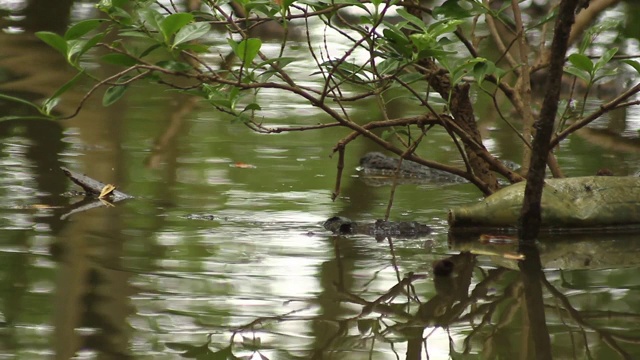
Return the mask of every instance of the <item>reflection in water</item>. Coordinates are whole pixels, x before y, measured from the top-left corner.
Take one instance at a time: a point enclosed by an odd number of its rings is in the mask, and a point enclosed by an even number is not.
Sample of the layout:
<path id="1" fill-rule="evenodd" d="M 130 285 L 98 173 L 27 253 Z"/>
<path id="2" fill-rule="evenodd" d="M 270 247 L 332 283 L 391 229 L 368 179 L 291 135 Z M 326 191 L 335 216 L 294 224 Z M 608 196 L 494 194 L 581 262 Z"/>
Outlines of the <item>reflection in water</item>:
<path id="1" fill-rule="evenodd" d="M 524 260 L 520 260 L 518 264 L 520 269 L 524 300 L 524 304 L 526 311 L 526 316 L 523 322 L 523 331 L 526 331 L 526 338 L 529 339 L 527 349 L 531 349 L 531 354 L 528 358 L 547 359 L 551 359 L 552 357 L 549 332 L 547 327 L 545 309 L 545 305 L 542 290 L 542 283 L 544 276 L 539 254 L 535 245 L 526 243 L 520 244 L 519 251 L 524 257 Z"/>

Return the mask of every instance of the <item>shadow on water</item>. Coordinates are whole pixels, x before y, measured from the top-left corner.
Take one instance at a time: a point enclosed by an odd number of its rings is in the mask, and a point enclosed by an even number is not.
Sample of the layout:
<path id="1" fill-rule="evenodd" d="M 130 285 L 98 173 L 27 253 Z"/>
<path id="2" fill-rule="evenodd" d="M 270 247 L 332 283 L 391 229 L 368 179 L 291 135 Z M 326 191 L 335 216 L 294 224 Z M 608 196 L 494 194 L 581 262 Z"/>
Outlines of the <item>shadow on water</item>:
<path id="1" fill-rule="evenodd" d="M 559 235 L 541 241 L 536 247 L 520 248 L 510 239 L 482 236 L 450 237 L 440 216 L 448 206 L 475 200 L 479 196 L 463 184 L 444 188 L 410 185 L 397 189 L 395 204 L 406 211 L 392 218 L 433 220 L 434 232 L 426 238 L 377 240 L 363 235 L 334 237 L 323 230 L 319 223 L 334 214 L 371 219 L 383 217 L 390 189 L 367 187 L 346 173 L 341 198 L 334 204 L 330 199 L 336 163 L 326 155 L 340 133 L 270 137 L 247 134 L 204 110 L 192 98 L 171 96 L 152 89 L 141 89 L 116 107 L 104 108 L 90 101 L 77 118 L 60 123 L 41 121 L 9 121 L 0 123 L 0 200 L 0 356 L 31 358 L 231 358 L 235 356 L 276 359 L 432 358 L 631 358 L 640 356 L 638 258 L 640 242 L 636 234 L 596 236 Z M 2 53 L 0 90 L 34 100 L 45 97 L 73 75 L 56 53 L 34 39 L 31 30 L 63 30 L 78 3 L 29 1 L 24 12 L 23 34 L 0 33 Z M 629 174 L 638 160 L 635 140 L 623 141 L 625 116 L 607 131 L 588 129 L 569 146 L 580 149 L 571 169 L 590 173 L 604 165 Z M 113 207 L 101 207 L 60 219 L 73 199 L 60 196 L 72 186 L 58 169 L 62 165 L 114 184 L 139 197 Z M 0 102 L 1 114 L 27 114 L 29 110 Z M 369 143 L 355 144 L 351 159 L 374 149 Z M 507 139 L 494 139 L 505 154 L 516 147 Z M 238 161 L 257 165 L 253 170 L 230 166 Z M 69 93 L 70 103 L 75 105 L 83 93 Z M 371 109 L 355 109 L 364 122 Z M 403 111 L 391 103 L 389 113 Z M 347 165 L 348 170 L 358 165 L 352 159 Z M 585 144 L 602 144 L 594 150 Z M 610 159 L 623 153 L 619 162 Z M 63 114 L 75 109 L 62 107 Z"/>

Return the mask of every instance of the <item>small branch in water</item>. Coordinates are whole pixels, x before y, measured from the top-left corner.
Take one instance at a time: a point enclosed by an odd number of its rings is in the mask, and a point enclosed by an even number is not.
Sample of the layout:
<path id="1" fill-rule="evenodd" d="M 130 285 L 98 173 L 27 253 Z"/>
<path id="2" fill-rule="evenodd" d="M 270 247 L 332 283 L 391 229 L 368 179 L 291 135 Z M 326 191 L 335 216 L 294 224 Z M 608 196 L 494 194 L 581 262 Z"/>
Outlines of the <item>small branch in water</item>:
<path id="1" fill-rule="evenodd" d="M 344 145 L 339 145 L 338 144 L 337 149 L 339 156 L 338 160 L 336 180 L 335 189 L 332 195 L 332 201 L 336 201 L 334 200 L 339 196 L 341 187 L 341 180 L 343 172 L 344 166 L 344 153 L 345 149 Z"/>
<path id="2" fill-rule="evenodd" d="M 84 189 L 87 197 L 93 197 L 98 198 L 101 194 L 103 190 L 108 184 L 106 184 L 82 174 L 74 172 L 62 166 L 61 169 L 66 176 L 70 178 L 70 180 Z M 106 197 L 109 201 L 116 202 L 127 199 L 131 198 L 133 197 L 118 190 L 113 189 Z"/>

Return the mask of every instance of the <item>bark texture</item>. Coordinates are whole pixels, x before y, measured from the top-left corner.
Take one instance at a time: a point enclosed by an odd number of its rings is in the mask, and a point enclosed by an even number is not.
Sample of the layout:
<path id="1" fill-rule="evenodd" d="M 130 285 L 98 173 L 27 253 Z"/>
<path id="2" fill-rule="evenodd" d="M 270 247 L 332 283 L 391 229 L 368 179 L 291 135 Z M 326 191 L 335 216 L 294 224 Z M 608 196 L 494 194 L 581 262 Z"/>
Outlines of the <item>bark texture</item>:
<path id="1" fill-rule="evenodd" d="M 519 236 L 522 241 L 528 241 L 535 240 L 539 233 L 541 221 L 541 199 L 547 162 L 560 93 L 564 62 L 572 26 L 575 20 L 575 12 L 580 0 L 562 0 L 560 4 L 551 47 L 549 74 L 546 85 L 546 91 L 539 118 L 534 125 L 536 129 L 535 135 L 532 145 L 531 165 L 528 173 L 522 210 L 520 219 Z"/>
<path id="2" fill-rule="evenodd" d="M 419 69 L 425 76 L 431 87 L 444 99 L 448 99 L 451 93 L 449 107 L 454 123 L 468 135 L 468 139 L 461 139 L 464 146 L 464 150 L 474 175 L 478 178 L 485 184 L 488 191 L 485 195 L 495 192 L 500 188 L 495 175 L 491 170 L 491 166 L 485 159 L 481 157 L 481 153 L 487 151 L 482 142 L 481 136 L 479 132 L 474 114 L 473 107 L 469 94 L 470 87 L 468 83 L 462 83 L 452 86 L 450 82 L 450 74 L 443 68 L 437 65 L 432 58 L 425 58 L 418 61 Z M 413 1 L 416 6 L 410 6 L 405 9 L 413 15 L 421 19 L 423 15 L 421 10 L 417 1 Z"/>

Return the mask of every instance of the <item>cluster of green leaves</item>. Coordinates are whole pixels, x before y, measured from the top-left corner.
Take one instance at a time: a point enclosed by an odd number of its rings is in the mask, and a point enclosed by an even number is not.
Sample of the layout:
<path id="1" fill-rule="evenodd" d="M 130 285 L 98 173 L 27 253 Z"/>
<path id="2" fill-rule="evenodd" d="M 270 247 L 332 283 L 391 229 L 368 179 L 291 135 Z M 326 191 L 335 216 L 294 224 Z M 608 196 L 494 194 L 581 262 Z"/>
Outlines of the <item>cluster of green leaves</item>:
<path id="1" fill-rule="evenodd" d="M 589 88 L 596 82 L 606 77 L 617 75 L 617 70 L 606 67 L 619 49 L 615 47 L 604 52 L 604 53 L 598 60 L 594 62 L 586 55 L 582 53 L 577 53 L 571 54 L 568 58 L 570 65 L 565 68 L 565 72 L 575 76 L 583 80 Z"/>
<path id="2" fill-rule="evenodd" d="M 570 64 L 565 68 L 565 72 L 574 76 L 584 81 L 589 89 L 594 84 L 606 77 L 614 76 L 618 74 L 618 70 L 610 65 L 611 61 L 618 51 L 617 47 L 606 50 L 598 59 L 594 61 L 586 54 L 599 36 L 607 31 L 614 29 L 620 26 L 619 21 L 613 21 L 609 20 L 596 25 L 588 29 L 578 48 L 578 52 L 571 54 L 568 58 Z M 640 75 L 640 63 L 634 60 L 626 59 L 621 61 L 626 63 L 634 68 Z"/>
<path id="3" fill-rule="evenodd" d="M 458 29 L 471 18 L 481 15 L 492 16 L 503 19 L 502 12 L 508 5 L 498 10 L 493 10 L 478 1 L 461 1 L 467 4 L 463 8 L 460 1 L 447 1 L 433 10 L 434 21 L 429 24 L 400 7 L 395 9 L 402 20 L 394 23 L 379 18 L 382 1 L 372 1 L 373 9 L 366 7 L 358 1 L 340 0 L 339 4 L 350 4 L 365 11 L 370 15 L 361 17 L 362 35 L 365 39 L 363 47 L 368 48 L 372 56 L 361 64 L 345 61 L 334 60 L 323 62 L 320 66 L 343 82 L 363 86 L 369 90 L 378 90 L 380 93 L 413 84 L 424 78 L 420 74 L 406 70 L 409 66 L 427 58 L 434 59 L 448 71 L 452 85 L 458 84 L 467 76 L 472 76 L 480 87 L 488 75 L 499 80 L 507 71 L 499 68 L 489 59 L 462 54 L 454 47 L 460 45 L 459 41 L 451 38 Z M 392 1 L 383 5 L 390 6 L 396 2 Z M 413 94 L 422 92 L 418 90 Z"/>
<path id="4" fill-rule="evenodd" d="M 92 19 L 79 22 L 68 29 L 63 36 L 50 32 L 43 31 L 36 33 L 37 37 L 65 56 L 68 63 L 79 69 L 79 62 L 80 58 L 104 38 L 104 33 L 99 33 L 92 36 L 88 39 L 82 38 L 87 34 L 99 27 L 103 20 L 98 19 Z"/>
<path id="5" fill-rule="evenodd" d="M 575 101 L 571 100 L 563 100 L 559 110 L 560 114 L 559 129 L 562 129 L 569 118 L 576 116 L 583 116 L 586 104 L 586 99 L 591 88 L 597 83 L 605 78 L 618 75 L 619 71 L 618 67 L 612 61 L 618 52 L 618 48 L 614 47 L 604 51 L 600 57 L 594 60 L 586 54 L 593 46 L 599 36 L 608 31 L 616 28 L 620 26 L 619 21 L 613 21 L 609 20 L 598 24 L 588 29 L 578 47 L 577 52 L 568 56 L 568 60 L 569 64 L 564 69 L 565 72 L 584 82 L 586 89 L 579 111 L 575 111 Z M 634 60 L 629 59 L 625 59 L 621 62 L 626 63 L 632 67 L 640 74 L 640 63 Z"/>
<path id="6" fill-rule="evenodd" d="M 78 70 L 78 74 L 40 105 L 12 98 L 10 100 L 22 102 L 37 109 L 43 116 L 52 117 L 52 111 L 58 103 L 61 95 L 68 91 L 85 75 L 97 81 L 102 79 L 95 78 L 83 66 L 81 58 L 101 42 L 109 32 L 116 32 L 119 38 L 135 38 L 140 41 L 127 42 L 118 40 L 111 45 L 115 50 L 100 58 L 107 63 L 127 67 L 138 65 L 154 51 L 161 48 L 165 49 L 171 55 L 150 63 L 156 66 L 174 71 L 189 71 L 192 67 L 187 63 L 175 60 L 182 51 L 188 51 L 196 53 L 208 52 L 208 47 L 201 44 L 191 43 L 209 33 L 211 27 L 208 22 L 195 21 L 194 15 L 187 13 L 161 14 L 151 6 L 153 2 L 149 1 L 130 2 L 125 0 L 103 0 L 96 6 L 108 15 L 109 20 L 99 19 L 91 19 L 79 22 L 71 27 L 62 35 L 47 31 L 37 32 L 36 36 L 64 56 L 68 63 Z M 128 86 L 128 80 L 132 78 L 132 74 L 126 74 L 117 79 L 114 85 L 108 88 L 103 97 L 103 106 L 110 106 L 123 96 Z M 148 77 L 157 79 L 154 73 L 150 73 Z M 105 23 L 109 25 L 105 28 L 101 28 Z"/>
<path id="7" fill-rule="evenodd" d="M 103 97 L 103 105 L 108 106 L 116 102 L 126 93 L 131 79 L 135 76 L 137 80 L 145 78 L 154 81 L 160 80 L 160 74 L 148 69 L 155 67 L 177 73 L 194 73 L 193 65 L 183 60 L 182 54 L 186 51 L 196 55 L 210 52 L 205 37 L 211 33 L 211 26 L 208 20 L 216 20 L 216 14 L 199 12 L 190 13 L 180 12 L 173 13 L 161 12 L 154 1 L 101 0 L 96 7 L 107 15 L 107 19 L 93 19 L 82 21 L 72 26 L 62 35 L 51 32 L 37 32 L 36 36 L 64 56 L 68 63 L 79 71 L 76 76 L 40 105 L 6 95 L 0 95 L 5 99 L 26 104 L 37 109 L 43 116 L 53 118 L 52 111 L 59 101 L 61 95 L 69 90 L 81 79 L 87 76 L 98 82 L 103 80 L 93 76 L 80 59 L 100 44 L 110 32 L 115 40 L 105 45 L 110 51 L 101 57 L 101 61 L 124 68 L 123 75 L 111 82 Z M 234 74 L 228 69 L 220 69 L 219 74 L 235 76 L 240 83 L 266 81 L 276 73 L 270 64 L 277 63 L 282 68 L 294 60 L 282 57 L 254 64 L 262 45 L 260 39 L 250 38 L 237 41 L 229 38 L 228 43 L 232 51 L 241 61 L 240 69 Z M 198 91 L 193 92 L 209 100 L 213 105 L 238 116 L 247 111 L 260 110 L 259 106 L 253 102 L 238 111 L 236 106 L 244 93 L 232 85 L 207 84 Z M 252 11 L 274 17 L 282 8 L 267 1 L 244 0 L 240 2 L 246 11 Z M 284 8 L 290 5 L 290 1 L 282 3 Z"/>
<path id="8" fill-rule="evenodd" d="M 336 86 L 346 83 L 359 86 L 378 94 L 388 90 L 414 84 L 423 78 L 420 74 L 405 69 L 424 58 L 432 58 L 448 71 L 453 86 L 468 76 L 473 77 L 480 88 L 488 75 L 499 81 L 509 69 L 500 69 L 489 59 L 462 54 L 459 50 L 461 43 L 454 38 L 462 25 L 477 16 L 490 16 L 506 23 L 510 21 L 503 13 L 511 4 L 505 4 L 501 9 L 492 9 L 479 0 L 447 0 L 432 10 L 433 21 L 428 24 L 400 7 L 395 9 L 402 21 L 390 23 L 383 16 L 396 1 L 371 0 L 372 8 L 357 0 L 303 0 L 299 2 L 320 10 L 335 6 L 354 6 L 366 11 L 368 15 L 361 18 L 361 39 L 348 38 L 355 48 L 359 46 L 370 52 L 370 56 L 361 63 L 355 63 L 344 58 L 325 61 L 320 64 L 320 72 L 331 75 L 339 80 Z M 102 62 L 126 68 L 120 77 L 111 80 L 102 100 L 105 107 L 113 104 L 123 96 L 133 78 L 157 81 L 161 76 L 153 67 L 164 69 L 179 74 L 192 74 L 203 69 L 194 69 L 194 63 L 186 62 L 181 55 L 187 52 L 197 55 L 211 51 L 206 41 L 211 31 L 210 21 L 228 19 L 216 10 L 216 6 L 227 4 L 231 0 L 205 1 L 210 11 L 174 12 L 158 7 L 155 1 L 101 0 L 96 7 L 107 15 L 107 19 L 94 19 L 82 21 L 72 26 L 62 35 L 49 32 L 38 32 L 37 36 L 63 55 L 69 64 L 78 70 L 78 74 L 41 105 L 35 105 L 42 115 L 50 116 L 61 95 L 74 86 L 79 79 L 87 75 L 97 81 L 87 69 L 83 68 L 82 57 L 104 40 L 107 33 L 113 33 L 115 40 L 105 45 L 110 51 L 101 57 Z M 255 101 L 259 86 L 247 92 L 245 84 L 268 82 L 274 75 L 281 78 L 279 71 L 292 62 L 293 58 L 279 57 L 269 59 L 259 56 L 263 43 L 257 38 L 243 38 L 238 41 L 228 37 L 229 49 L 240 61 L 237 67 L 223 67 L 217 70 L 208 69 L 227 81 L 203 84 L 199 89 L 189 91 L 208 100 L 213 106 L 244 121 L 250 119 L 262 107 Z M 602 24 L 590 32 L 577 53 L 570 56 L 567 72 L 591 84 L 615 73 L 607 66 L 618 49 L 610 49 L 594 62 L 584 54 L 596 36 L 611 27 Z M 294 0 L 273 1 L 264 0 L 235 0 L 247 15 L 284 19 Z M 628 59 L 628 64 L 640 71 L 640 64 Z M 536 26 L 553 19 L 554 13 L 541 20 Z M 332 14 L 323 15 L 329 25 Z"/>
<path id="9" fill-rule="evenodd" d="M 118 33 L 117 40 L 111 44 L 111 52 L 103 56 L 100 60 L 114 65 L 132 67 L 142 64 L 149 64 L 177 73 L 194 74 L 193 63 L 183 62 L 181 56 L 185 51 L 195 55 L 210 52 L 205 37 L 212 32 L 209 20 L 216 20 L 223 17 L 215 12 L 171 13 L 160 13 L 154 1 L 140 1 L 133 3 L 123 0 L 102 0 L 98 5 L 99 9 L 108 15 L 110 28 Z M 240 67 L 236 69 L 220 69 L 215 71 L 219 76 L 234 79 L 243 84 L 267 80 L 277 72 L 269 65 L 276 63 L 283 68 L 294 59 L 282 57 L 256 63 L 262 44 L 261 40 L 254 38 L 248 38 L 237 41 L 229 37 L 228 42 L 230 49 L 240 60 Z M 260 110 L 260 106 L 253 102 L 238 109 L 238 105 L 245 96 L 255 97 L 256 90 L 251 94 L 228 82 L 225 84 L 203 84 L 200 89 L 190 91 L 207 99 L 211 104 L 221 110 L 244 120 L 248 119 L 246 112 Z M 255 13 L 265 16 L 275 16 L 284 8 L 289 6 L 292 1 L 284 2 L 282 6 L 265 1 L 244 0 L 238 2 L 247 13 Z M 116 80 L 116 84 L 107 90 L 103 98 L 103 105 L 108 106 L 120 99 L 126 91 L 131 74 L 126 74 Z M 159 74 L 151 72 L 144 77 L 158 81 Z M 62 44 L 65 39 L 57 39 Z M 49 34 L 53 39 L 56 34 Z M 223 5 L 225 1 L 215 4 Z"/>
<path id="10" fill-rule="evenodd" d="M 79 73 L 68 82 L 61 87 L 52 95 L 43 101 L 42 105 L 33 103 L 29 101 L 0 93 L 0 98 L 26 105 L 35 109 L 45 118 L 50 118 L 53 110 L 60 100 L 61 96 L 75 85 L 82 76 L 84 72 L 80 65 L 80 61 L 81 57 L 95 46 L 99 42 L 103 39 L 105 33 L 98 33 L 85 40 L 86 35 L 98 27 L 104 21 L 99 19 L 92 19 L 79 22 L 68 29 L 63 36 L 50 32 L 37 32 L 36 36 L 64 56 L 69 64 L 79 70 Z M 10 116 L 1 118 L 5 121 L 14 118 Z"/>

